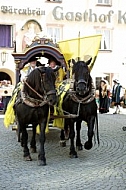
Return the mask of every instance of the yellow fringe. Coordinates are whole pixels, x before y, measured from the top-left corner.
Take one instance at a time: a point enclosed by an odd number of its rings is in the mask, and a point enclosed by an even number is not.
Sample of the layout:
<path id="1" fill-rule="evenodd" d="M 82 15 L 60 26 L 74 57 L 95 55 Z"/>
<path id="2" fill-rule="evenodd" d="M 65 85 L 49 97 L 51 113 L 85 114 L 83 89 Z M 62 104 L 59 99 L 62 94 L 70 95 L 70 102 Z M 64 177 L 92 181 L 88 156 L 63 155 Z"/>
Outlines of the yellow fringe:
<path id="1" fill-rule="evenodd" d="M 58 106 L 58 110 L 55 105 L 54 107 L 54 115 L 57 115 L 55 116 L 59 115 L 59 117 L 63 115 L 62 105 L 63 99 L 66 93 L 70 87 L 70 83 L 67 83 L 67 80 L 65 84 L 64 80 L 59 86 L 58 91 L 59 99 L 57 108 Z M 53 125 L 53 126 L 61 129 L 64 129 L 64 118 L 56 118 L 55 120 L 54 118 Z"/>

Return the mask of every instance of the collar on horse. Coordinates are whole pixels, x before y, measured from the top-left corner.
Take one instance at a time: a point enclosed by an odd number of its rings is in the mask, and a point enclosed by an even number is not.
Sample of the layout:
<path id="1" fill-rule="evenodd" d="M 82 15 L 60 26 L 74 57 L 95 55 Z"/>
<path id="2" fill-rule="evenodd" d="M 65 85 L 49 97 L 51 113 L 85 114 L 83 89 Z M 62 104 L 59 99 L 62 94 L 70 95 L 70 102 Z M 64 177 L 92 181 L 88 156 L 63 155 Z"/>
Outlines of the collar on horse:
<path id="1" fill-rule="evenodd" d="M 84 98 L 76 95 L 76 91 L 73 90 L 73 86 L 75 85 L 73 85 L 75 81 L 74 79 L 73 79 L 69 81 L 70 83 L 70 88 L 68 92 L 72 100 L 77 103 L 85 104 L 89 103 L 93 101 L 95 97 L 94 96 L 92 93 L 88 93 L 90 94 L 85 97 Z"/>
<path id="2" fill-rule="evenodd" d="M 33 92 L 37 94 L 37 96 L 41 98 L 41 101 L 40 99 L 36 99 L 32 98 L 27 95 L 22 91 L 21 96 L 22 99 L 25 104 L 31 107 L 42 107 L 44 105 L 49 103 L 47 100 L 47 95 L 45 96 L 40 95 L 37 91 L 35 91 L 25 80 L 24 82 Z M 50 94 L 50 91 L 49 92 Z"/>
<path id="3" fill-rule="evenodd" d="M 70 93 L 70 96 L 73 101 L 78 103 L 85 104 L 92 102 L 94 99 L 94 95 L 92 94 L 90 94 L 83 98 L 82 97 L 78 97 L 75 92 L 71 92 L 73 93 Z"/>

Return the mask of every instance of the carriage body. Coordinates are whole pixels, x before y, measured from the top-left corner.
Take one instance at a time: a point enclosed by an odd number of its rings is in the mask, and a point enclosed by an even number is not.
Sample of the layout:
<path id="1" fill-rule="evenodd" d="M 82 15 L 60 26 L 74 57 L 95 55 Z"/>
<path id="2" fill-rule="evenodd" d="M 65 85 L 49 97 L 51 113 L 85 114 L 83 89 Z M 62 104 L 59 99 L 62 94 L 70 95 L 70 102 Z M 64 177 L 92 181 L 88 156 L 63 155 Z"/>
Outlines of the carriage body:
<path id="1" fill-rule="evenodd" d="M 31 45 L 26 47 L 24 51 L 25 52 L 18 53 L 20 52 L 16 52 L 16 42 L 15 45 L 14 52 L 11 54 L 13 55 L 16 67 L 16 86 L 19 84 L 20 80 L 20 76 L 21 70 L 27 69 L 28 61 L 30 59 L 33 57 L 37 57 L 36 58 L 41 61 L 41 58 L 45 57 L 48 61 L 48 59 L 55 60 L 56 64 L 62 67 L 66 72 L 67 73 L 69 72 L 63 55 L 58 46 L 58 44 L 52 42 L 52 40 L 47 38 L 38 38 L 38 37 L 34 39 Z M 17 121 L 12 124 L 11 123 L 12 129 L 12 130 L 16 130 L 17 135 L 17 139 L 20 143 L 20 132 Z M 52 126 L 52 122 L 54 118 L 51 113 L 49 124 L 49 126 Z M 30 129 L 32 128 L 32 125 L 30 124 L 26 127 Z M 43 65 L 42 61 L 41 64 Z M 48 66 L 47 64 L 46 66 Z"/>
<path id="2" fill-rule="evenodd" d="M 55 60 L 57 64 L 63 67 L 64 67 L 65 70 L 67 70 L 67 66 L 63 55 L 58 46 L 58 44 L 51 42 L 53 41 L 47 38 L 35 38 L 30 46 L 26 47 L 25 51 L 20 53 L 19 52 L 17 53 L 15 47 L 13 54 L 12 52 L 12 57 L 13 55 L 16 66 L 16 85 L 19 82 L 20 78 L 20 72 L 27 64 L 29 59 L 33 57 L 35 57 L 39 59 L 43 57 L 49 59 Z M 15 46 L 16 48 L 16 45 Z"/>

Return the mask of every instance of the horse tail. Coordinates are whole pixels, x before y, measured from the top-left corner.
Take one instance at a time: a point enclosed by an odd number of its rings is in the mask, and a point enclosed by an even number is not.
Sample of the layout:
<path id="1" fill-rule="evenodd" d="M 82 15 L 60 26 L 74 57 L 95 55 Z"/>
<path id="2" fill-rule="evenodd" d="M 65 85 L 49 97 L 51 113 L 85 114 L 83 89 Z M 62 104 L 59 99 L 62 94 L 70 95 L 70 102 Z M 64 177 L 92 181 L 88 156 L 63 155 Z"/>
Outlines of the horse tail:
<path id="1" fill-rule="evenodd" d="M 99 136 L 98 123 L 98 114 L 96 114 L 95 121 L 95 130 L 97 138 L 98 146 L 100 143 Z M 94 139 L 95 137 L 95 132 L 94 134 Z M 96 140 L 95 141 L 96 143 Z"/>

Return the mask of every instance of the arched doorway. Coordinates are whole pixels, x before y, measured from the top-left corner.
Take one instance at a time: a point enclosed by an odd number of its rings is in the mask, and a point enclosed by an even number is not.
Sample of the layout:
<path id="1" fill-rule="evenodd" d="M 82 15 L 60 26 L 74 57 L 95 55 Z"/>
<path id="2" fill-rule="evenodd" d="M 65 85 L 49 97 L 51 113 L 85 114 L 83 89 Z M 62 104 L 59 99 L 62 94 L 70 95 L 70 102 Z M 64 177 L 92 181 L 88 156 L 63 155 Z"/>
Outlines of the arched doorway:
<path id="1" fill-rule="evenodd" d="M 11 77 L 6 73 L 4 72 L 0 72 L 0 81 L 7 80 L 11 81 L 12 84 L 12 82 Z"/>

